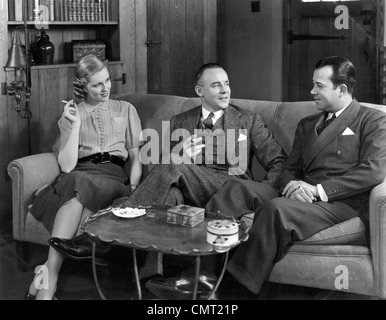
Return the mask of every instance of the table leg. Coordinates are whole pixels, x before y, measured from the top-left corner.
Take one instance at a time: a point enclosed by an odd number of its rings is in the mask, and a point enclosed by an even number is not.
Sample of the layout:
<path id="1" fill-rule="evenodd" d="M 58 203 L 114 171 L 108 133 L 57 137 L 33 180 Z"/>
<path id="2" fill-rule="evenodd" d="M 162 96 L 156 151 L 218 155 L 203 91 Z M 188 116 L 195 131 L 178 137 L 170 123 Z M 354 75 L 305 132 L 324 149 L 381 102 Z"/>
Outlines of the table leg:
<path id="1" fill-rule="evenodd" d="M 193 296 L 193 300 L 197 300 L 198 285 L 199 281 L 200 265 L 201 261 L 200 256 L 196 256 L 195 265 L 195 274 Z"/>
<path id="2" fill-rule="evenodd" d="M 224 262 L 222 271 L 215 286 L 212 291 L 208 299 L 208 300 L 212 300 L 214 295 L 216 292 L 222 280 L 225 273 L 229 257 L 229 251 L 227 251 L 226 254 Z"/>
<path id="3" fill-rule="evenodd" d="M 96 244 L 93 240 L 92 243 L 92 266 L 94 278 L 94 280 L 96 284 L 97 289 L 99 294 L 102 299 L 103 300 L 107 300 L 104 295 L 100 287 L 97 274 L 96 267 L 96 259 L 95 255 L 96 249 Z"/>
<path id="4" fill-rule="evenodd" d="M 138 299 L 141 300 L 142 300 L 142 295 L 140 282 L 138 268 L 136 252 L 136 249 L 133 248 L 133 258 L 134 270 L 136 283 L 138 294 Z"/>

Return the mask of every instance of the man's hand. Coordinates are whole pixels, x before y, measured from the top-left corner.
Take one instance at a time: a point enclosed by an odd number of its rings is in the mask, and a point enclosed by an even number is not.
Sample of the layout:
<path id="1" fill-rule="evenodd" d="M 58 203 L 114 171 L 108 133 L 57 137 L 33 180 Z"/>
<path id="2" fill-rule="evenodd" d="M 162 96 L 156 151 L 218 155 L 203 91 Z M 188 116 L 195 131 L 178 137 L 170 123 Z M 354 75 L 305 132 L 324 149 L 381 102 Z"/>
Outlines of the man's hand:
<path id="1" fill-rule="evenodd" d="M 183 158 L 192 161 L 194 164 L 196 156 L 200 153 L 205 146 L 202 142 L 202 137 L 197 137 L 196 135 L 192 135 L 194 136 L 191 136 L 183 142 Z"/>
<path id="2" fill-rule="evenodd" d="M 286 197 L 287 198 L 304 202 L 308 202 L 311 203 L 316 200 L 316 197 L 319 197 L 317 187 L 300 180 L 298 181 L 291 181 L 287 184 L 282 193 L 282 195 Z"/>

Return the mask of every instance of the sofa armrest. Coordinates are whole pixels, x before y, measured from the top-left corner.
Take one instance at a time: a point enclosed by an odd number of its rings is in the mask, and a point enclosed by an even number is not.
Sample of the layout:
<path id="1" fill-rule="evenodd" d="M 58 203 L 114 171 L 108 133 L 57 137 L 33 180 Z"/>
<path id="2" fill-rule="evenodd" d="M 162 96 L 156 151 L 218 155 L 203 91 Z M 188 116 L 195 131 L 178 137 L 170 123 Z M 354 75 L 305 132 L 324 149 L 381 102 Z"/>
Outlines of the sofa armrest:
<path id="1" fill-rule="evenodd" d="M 370 210 L 369 214 L 370 222 L 370 239 L 371 249 L 374 267 L 374 277 L 375 291 L 379 298 L 386 299 L 386 182 L 384 182 L 377 186 L 372 190 L 370 198 Z"/>
<path id="2" fill-rule="evenodd" d="M 45 184 L 50 184 L 53 182 L 60 172 L 58 163 L 54 153 L 43 153 L 12 160 L 8 166 L 8 173 L 12 180 L 12 203 L 13 225 L 13 237 L 17 240 L 25 240 L 24 235 L 26 215 L 28 211 L 28 206 L 32 201 L 32 195 L 36 190 Z"/>

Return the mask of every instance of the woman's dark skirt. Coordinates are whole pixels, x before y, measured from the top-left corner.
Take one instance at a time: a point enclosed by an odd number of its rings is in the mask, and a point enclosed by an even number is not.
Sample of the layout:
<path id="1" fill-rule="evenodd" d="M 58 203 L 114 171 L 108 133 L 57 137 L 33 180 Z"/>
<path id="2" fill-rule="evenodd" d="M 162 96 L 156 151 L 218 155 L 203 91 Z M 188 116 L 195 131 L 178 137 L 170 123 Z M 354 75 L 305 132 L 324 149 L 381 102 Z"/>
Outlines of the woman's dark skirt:
<path id="1" fill-rule="evenodd" d="M 114 199 L 130 195 L 130 187 L 126 185 L 129 180 L 123 168 L 113 163 L 95 164 L 88 162 L 86 163 L 77 164 L 76 168 L 72 172 L 65 174 L 60 174 L 55 182 L 41 191 L 34 200 L 31 210 L 32 215 L 38 220 L 42 222 L 49 231 L 52 231 L 56 215 L 60 207 L 66 202 L 72 199 L 78 194 L 80 201 L 84 207 L 95 213 L 99 210 L 107 207 L 112 203 Z"/>

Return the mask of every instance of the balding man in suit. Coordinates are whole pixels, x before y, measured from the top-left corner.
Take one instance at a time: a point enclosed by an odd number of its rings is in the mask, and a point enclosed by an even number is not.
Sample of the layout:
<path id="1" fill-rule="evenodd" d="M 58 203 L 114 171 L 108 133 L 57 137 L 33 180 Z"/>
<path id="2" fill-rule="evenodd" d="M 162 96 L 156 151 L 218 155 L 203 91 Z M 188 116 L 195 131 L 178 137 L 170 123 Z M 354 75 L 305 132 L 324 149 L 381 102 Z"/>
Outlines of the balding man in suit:
<path id="1" fill-rule="evenodd" d="M 268 277 L 275 263 L 281 259 L 285 248 L 288 244 L 306 239 L 322 230 L 354 217 L 359 217 L 368 225 L 369 196 L 372 189 L 378 184 L 384 181 L 386 173 L 386 114 L 378 110 L 362 106 L 352 97 L 356 79 L 356 72 L 352 63 L 347 59 L 335 56 L 323 59 L 316 64 L 313 77 L 314 86 L 311 93 L 320 112 L 304 118 L 299 122 L 296 132 L 292 151 L 286 164 L 281 180 L 281 191 L 282 195 L 256 207 L 253 225 L 250 231 L 249 240 L 238 247 L 227 267 L 231 275 L 252 292 L 257 294 Z M 225 184 L 208 204 L 209 208 L 214 209 L 221 198 L 224 209 L 228 206 L 229 210 L 237 210 L 227 198 L 228 193 L 243 196 L 247 183 L 248 189 L 248 199 L 244 199 L 245 206 L 252 206 L 254 198 L 259 199 L 259 188 L 255 188 L 253 183 L 239 181 Z"/>
<path id="2" fill-rule="evenodd" d="M 134 205 L 153 204 L 161 204 L 174 205 L 181 203 L 203 208 L 207 202 L 223 185 L 227 180 L 252 180 L 250 169 L 252 156 L 256 157 L 258 161 L 267 172 L 262 182 L 256 182 L 260 189 L 261 196 L 264 202 L 279 195 L 279 179 L 287 157 L 281 147 L 275 140 L 259 114 L 243 108 L 230 104 L 231 91 L 228 76 L 223 67 L 215 63 L 204 64 L 197 72 L 195 91 L 201 100 L 202 105 L 172 117 L 170 126 L 172 134 L 178 132 L 187 132 L 188 137 L 183 144 L 182 155 L 172 152 L 172 164 L 160 164 L 155 167 L 129 198 L 129 202 Z M 194 285 L 194 262 L 191 261 L 187 271 L 171 278 L 153 278 L 146 285 L 149 290 L 158 296 L 166 299 L 183 298 L 190 298 Z M 217 279 L 211 276 L 211 269 L 217 264 L 216 260 L 206 256 L 203 260 L 198 286 L 198 294 L 204 296 L 213 289 Z M 218 139 L 212 145 L 208 144 L 208 139 L 211 135 L 219 137 L 224 134 L 225 149 L 220 144 Z M 197 130 L 206 131 L 210 130 L 211 134 L 205 136 L 205 141 L 196 136 Z M 229 152 L 239 150 L 239 163 L 236 163 Z M 216 212 L 205 212 L 213 218 L 224 217 Z M 177 142 L 172 139 L 170 148 L 175 150 Z M 221 154 L 220 149 L 226 150 L 225 159 L 221 159 Z M 186 161 L 178 165 L 180 155 Z M 207 153 L 209 147 L 213 147 L 213 153 L 211 158 L 211 152 Z M 221 162 L 217 161 L 219 154 Z M 202 155 L 202 159 L 196 157 Z"/>
<path id="3" fill-rule="evenodd" d="M 276 142 L 261 116 L 257 113 L 230 104 L 231 89 L 227 73 L 222 66 L 216 63 L 209 63 L 202 66 L 197 72 L 195 78 L 196 83 L 195 90 L 201 100 L 202 105 L 175 116 L 170 120 L 171 142 L 171 164 L 161 163 L 155 167 L 129 198 L 129 202 L 134 205 L 141 205 L 164 204 L 173 205 L 181 203 L 199 207 L 204 207 L 208 200 L 221 188 L 225 181 L 233 177 L 237 179 L 252 179 L 250 168 L 252 156 L 256 157 L 267 173 L 260 185 L 265 198 L 269 199 L 278 195 L 279 178 L 287 158 L 281 146 Z M 211 141 L 212 147 L 208 144 L 209 139 L 207 133 L 211 136 L 222 136 L 225 145 L 219 146 L 219 139 L 214 137 Z M 229 150 L 240 150 L 239 160 L 236 164 Z M 187 136 L 183 143 L 176 141 L 175 137 L 183 137 L 184 132 Z M 205 150 L 210 146 L 212 155 L 209 160 Z M 181 149 L 176 148 L 179 142 Z M 220 154 L 219 149 L 226 151 Z M 182 152 L 176 154 L 176 149 Z M 197 132 L 202 133 L 197 136 Z"/>

